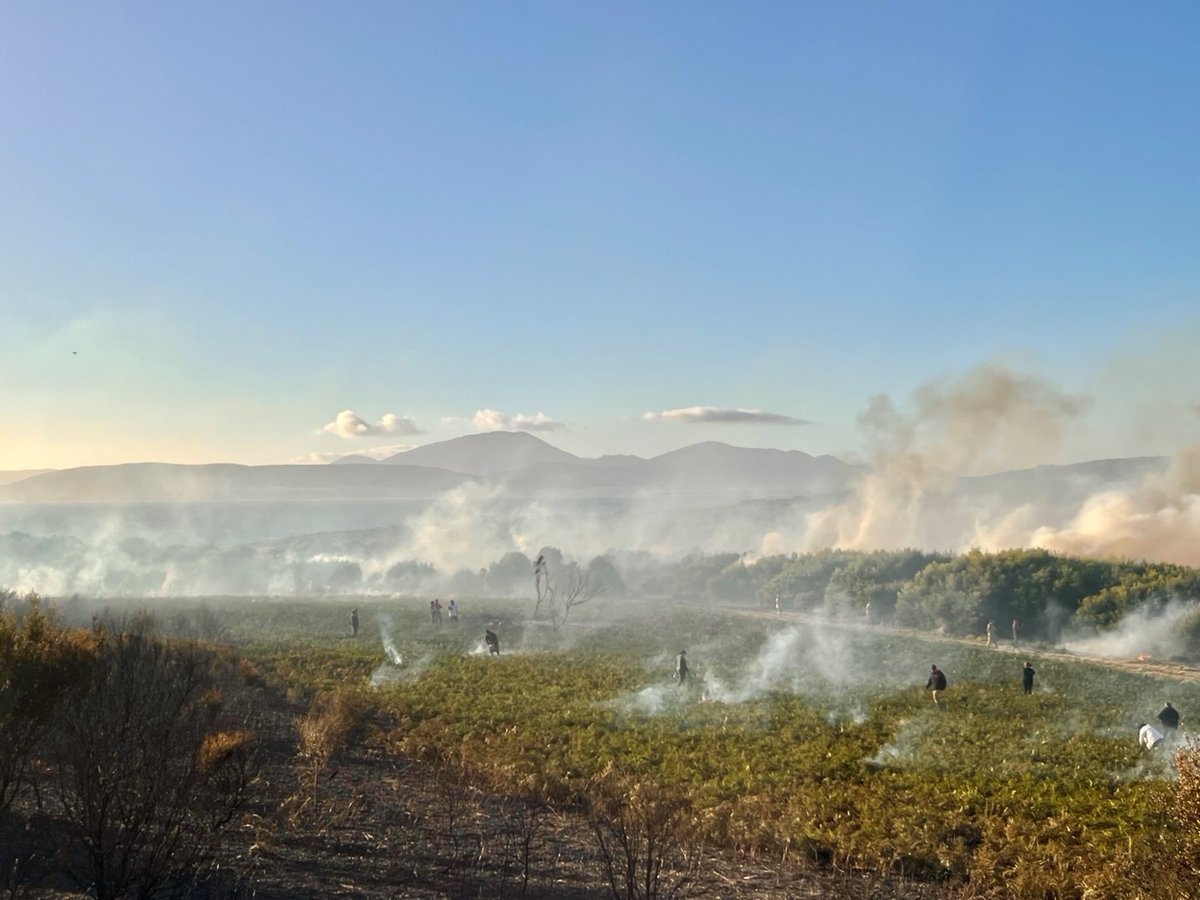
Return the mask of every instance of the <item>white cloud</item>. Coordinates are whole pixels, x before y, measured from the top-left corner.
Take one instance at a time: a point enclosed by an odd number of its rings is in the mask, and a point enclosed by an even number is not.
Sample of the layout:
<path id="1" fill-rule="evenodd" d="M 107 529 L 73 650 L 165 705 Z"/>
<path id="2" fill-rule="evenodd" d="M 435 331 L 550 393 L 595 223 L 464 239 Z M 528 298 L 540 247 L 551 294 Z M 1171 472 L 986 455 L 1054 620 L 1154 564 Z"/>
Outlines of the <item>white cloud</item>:
<path id="1" fill-rule="evenodd" d="M 510 416 L 492 409 L 481 409 L 476 412 L 472 420 L 474 427 L 481 431 L 504 430 L 533 431 L 555 431 L 565 429 L 565 424 L 552 419 L 539 412 L 533 415 L 521 414 Z"/>
<path id="2" fill-rule="evenodd" d="M 374 426 L 362 418 L 352 410 L 347 409 L 339 413 L 334 421 L 323 426 L 318 433 L 329 433 L 345 438 L 369 437 L 394 434 L 411 435 L 421 433 L 415 422 L 411 417 L 399 417 L 392 413 L 385 414 Z"/>
<path id="3" fill-rule="evenodd" d="M 652 412 L 646 412 L 641 417 L 643 421 L 675 422 L 684 424 L 717 423 L 789 425 L 799 425 L 812 424 L 805 420 L 781 414 L 768 412 L 756 409 L 724 408 L 708 406 L 695 406 Z"/>

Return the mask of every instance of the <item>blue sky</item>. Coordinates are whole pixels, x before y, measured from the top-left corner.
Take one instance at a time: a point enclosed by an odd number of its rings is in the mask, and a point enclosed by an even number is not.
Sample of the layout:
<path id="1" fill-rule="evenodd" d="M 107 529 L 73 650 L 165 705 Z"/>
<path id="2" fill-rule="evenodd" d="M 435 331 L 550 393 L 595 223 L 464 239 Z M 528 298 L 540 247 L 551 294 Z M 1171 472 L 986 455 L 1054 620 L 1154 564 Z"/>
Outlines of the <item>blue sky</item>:
<path id="1" fill-rule="evenodd" d="M 1003 364 L 1091 402 L 1049 461 L 1169 451 L 1200 438 L 1200 367 L 1191 351 L 1200 335 L 1200 115 L 1200 9 L 1185 4 L 801 3 L 210 3 L 4 4 L 0 16 L 0 469 L 144 460 L 267 463 L 418 444 L 493 427 L 525 427 L 572 452 L 654 454 L 703 439 L 847 455 L 864 449 L 855 420 L 873 394 L 888 393 L 901 408 L 923 382 L 952 381 L 982 364 Z M 759 410 L 775 420 L 726 422 L 728 410 Z M 332 426 L 349 409 L 367 435 Z"/>

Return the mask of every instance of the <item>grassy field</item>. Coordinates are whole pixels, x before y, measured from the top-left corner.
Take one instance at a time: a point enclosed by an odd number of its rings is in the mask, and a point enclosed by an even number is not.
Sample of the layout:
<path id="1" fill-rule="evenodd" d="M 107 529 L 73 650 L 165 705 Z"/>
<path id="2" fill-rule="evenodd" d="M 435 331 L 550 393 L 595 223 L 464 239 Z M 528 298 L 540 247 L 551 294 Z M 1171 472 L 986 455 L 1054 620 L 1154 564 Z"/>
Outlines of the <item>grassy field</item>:
<path id="1" fill-rule="evenodd" d="M 210 603 L 207 608 L 225 633 L 275 681 L 303 700 L 320 692 L 364 689 L 389 726 L 374 739 L 413 758 L 451 766 L 492 789 L 564 803 L 590 796 L 606 781 L 655 789 L 671 800 L 687 839 L 770 859 L 804 860 L 815 866 L 886 873 L 955 885 L 976 896 L 1123 896 L 1192 890 L 1179 864 L 1182 837 L 1170 817 L 1175 775 L 1172 751 L 1143 752 L 1136 743 L 1136 730 L 1170 699 L 1188 722 L 1200 714 L 1200 685 L 1038 653 L 1037 648 L 999 650 L 858 626 L 648 603 L 625 605 L 610 622 L 594 617 L 562 629 L 524 623 L 529 604 L 467 599 L 459 626 L 430 624 L 427 602 L 360 600 L 360 635 L 350 638 L 348 601 Z M 922 688 L 932 662 L 947 672 L 950 684 L 939 709 Z M 692 675 L 682 687 L 673 680 L 673 658 L 683 648 L 687 650 Z M 1032 696 L 1021 690 L 1021 665 L 1028 658 L 1038 673 Z M 482 642 L 486 626 L 500 634 L 501 656 L 489 657 Z"/>

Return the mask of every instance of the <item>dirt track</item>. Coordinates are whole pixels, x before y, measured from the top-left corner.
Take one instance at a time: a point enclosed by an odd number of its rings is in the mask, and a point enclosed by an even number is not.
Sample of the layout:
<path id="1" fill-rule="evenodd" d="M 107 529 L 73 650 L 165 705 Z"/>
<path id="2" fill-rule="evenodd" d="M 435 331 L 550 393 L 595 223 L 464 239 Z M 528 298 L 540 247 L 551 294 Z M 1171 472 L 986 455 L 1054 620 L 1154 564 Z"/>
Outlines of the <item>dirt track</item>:
<path id="1" fill-rule="evenodd" d="M 1074 653 L 1039 642 L 1030 642 L 1016 649 L 1011 641 L 1000 640 L 997 651 L 1019 655 L 1023 653 L 1035 654 L 1039 657 L 1071 662 L 1085 662 L 1126 671 L 1200 684 L 1200 667 L 1188 665 L 1179 662 L 1093 656 Z M 928 641 L 936 641 L 980 648 L 983 642 L 978 639 L 952 637 L 929 632 L 883 625 L 871 625 L 830 619 L 807 613 L 785 611 L 780 613 L 770 610 L 731 606 L 706 607 L 730 613 L 773 620 L 816 623 L 851 630 L 873 630 Z M 680 604 L 694 608 L 691 604 Z"/>

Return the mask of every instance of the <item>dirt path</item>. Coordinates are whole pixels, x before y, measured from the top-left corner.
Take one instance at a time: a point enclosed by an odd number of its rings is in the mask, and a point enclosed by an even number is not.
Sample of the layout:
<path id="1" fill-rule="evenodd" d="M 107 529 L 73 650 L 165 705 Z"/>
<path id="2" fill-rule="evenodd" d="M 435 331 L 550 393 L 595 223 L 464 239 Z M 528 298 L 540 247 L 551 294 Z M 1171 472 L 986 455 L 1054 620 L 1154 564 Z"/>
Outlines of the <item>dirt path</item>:
<path id="1" fill-rule="evenodd" d="M 1130 672 L 1200 684 L 1200 667 L 1175 662 L 1147 659 L 1103 657 L 1076 653 L 1038 642 L 1031 642 L 1018 649 L 1009 641 L 1001 640 L 997 650 L 1015 655 L 1027 654 L 1067 662 L 1085 662 Z M 808 613 L 783 611 L 779 613 L 769 610 L 726 605 L 701 607 L 696 604 L 678 604 L 690 609 L 714 609 L 724 612 L 763 619 L 817 624 L 850 630 L 870 630 L 923 640 L 983 648 L 980 639 L 953 637 L 930 632 L 884 625 L 869 625 L 826 618 Z"/>

